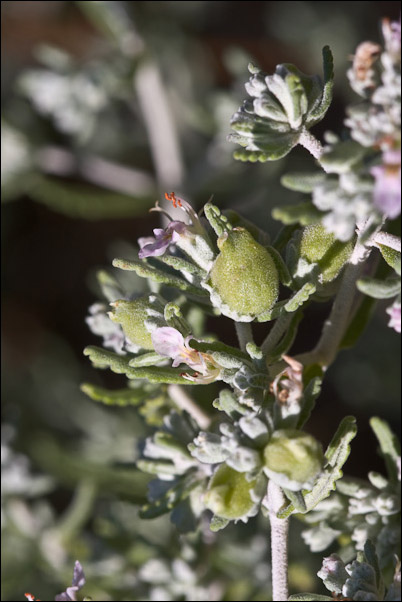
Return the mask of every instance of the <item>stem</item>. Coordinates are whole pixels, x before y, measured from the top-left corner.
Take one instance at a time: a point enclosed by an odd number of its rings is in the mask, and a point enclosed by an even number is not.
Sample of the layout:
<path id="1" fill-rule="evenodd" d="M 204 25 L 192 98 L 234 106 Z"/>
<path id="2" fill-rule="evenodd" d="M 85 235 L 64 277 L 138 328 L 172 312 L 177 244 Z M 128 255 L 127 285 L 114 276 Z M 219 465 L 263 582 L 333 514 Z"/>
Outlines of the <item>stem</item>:
<path id="1" fill-rule="evenodd" d="M 209 428 L 211 421 L 210 417 L 206 414 L 203 411 L 195 402 L 192 398 L 187 395 L 183 388 L 177 385 L 168 385 L 168 393 L 171 398 L 176 404 L 179 408 L 188 412 L 196 421 L 201 428 L 205 430 Z"/>
<path id="2" fill-rule="evenodd" d="M 308 150 L 312 154 L 315 159 L 319 160 L 323 152 L 323 147 L 321 143 L 310 133 L 310 131 L 304 128 L 299 138 L 298 143 Z"/>
<path id="3" fill-rule="evenodd" d="M 352 314 L 353 306 L 357 291 L 355 283 L 361 274 L 364 262 L 371 251 L 358 240 L 351 256 L 349 262 L 345 268 L 340 287 L 334 301 L 330 315 L 325 322 L 320 339 L 313 351 L 301 355 L 294 358 L 305 364 L 312 363 L 319 363 L 325 368 L 329 366 L 335 358 L 340 344 L 348 326 Z"/>
<path id="4" fill-rule="evenodd" d="M 401 252 L 401 239 L 397 236 L 390 234 L 386 232 L 380 231 L 373 235 L 372 239 L 371 239 L 374 245 L 383 245 L 391 248 L 396 251 Z"/>
<path id="5" fill-rule="evenodd" d="M 288 600 L 288 549 L 287 551 L 288 537 L 289 519 L 279 519 L 277 516 L 278 511 L 285 505 L 285 497 L 280 487 L 270 479 L 268 483 L 268 500 L 269 516 L 271 527 L 271 551 L 272 573 L 272 599 L 275 601 L 284 601 Z"/>
<path id="6" fill-rule="evenodd" d="M 253 337 L 251 324 L 243 322 L 235 322 L 235 327 L 239 342 L 240 348 L 242 351 L 246 351 L 246 346 L 248 342 L 253 342 Z"/>
<path id="7" fill-rule="evenodd" d="M 269 354 L 280 340 L 283 335 L 286 331 L 292 318 L 292 314 L 286 312 L 281 314 L 274 324 L 261 346 L 261 349 L 264 355 Z"/>

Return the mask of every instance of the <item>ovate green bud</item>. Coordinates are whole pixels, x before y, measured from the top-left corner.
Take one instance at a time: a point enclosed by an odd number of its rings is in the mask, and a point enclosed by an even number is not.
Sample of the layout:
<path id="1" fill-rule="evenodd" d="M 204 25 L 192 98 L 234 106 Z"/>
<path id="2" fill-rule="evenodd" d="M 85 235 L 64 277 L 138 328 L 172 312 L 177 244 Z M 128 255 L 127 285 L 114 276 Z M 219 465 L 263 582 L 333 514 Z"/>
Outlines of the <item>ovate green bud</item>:
<path id="1" fill-rule="evenodd" d="M 315 438 L 308 434 L 298 430 L 292 429 L 283 429 L 275 432 L 272 436 L 263 453 L 264 459 L 264 472 L 282 487 L 292 490 L 297 491 L 301 489 L 311 487 L 316 477 L 321 471 L 323 463 L 323 455 L 321 445 Z"/>
<path id="2" fill-rule="evenodd" d="M 328 233 L 322 224 L 315 224 L 306 227 L 303 232 L 300 244 L 300 256 L 310 263 L 316 263 L 320 266 L 321 275 L 320 279 L 323 284 L 330 282 L 336 278 L 352 253 L 353 247 L 353 240 L 345 243 L 336 239 L 333 233 Z"/>
<path id="3" fill-rule="evenodd" d="M 147 310 L 151 305 L 148 295 L 131 301 L 123 300 L 118 300 L 111 304 L 114 310 L 108 314 L 113 321 L 120 324 L 126 337 L 133 343 L 144 349 L 153 350 L 154 348 L 152 343 L 151 334 L 146 327 L 145 322 L 148 317 Z"/>
<path id="4" fill-rule="evenodd" d="M 255 504 L 251 496 L 251 492 L 257 481 L 247 481 L 245 474 L 238 472 L 225 464 L 222 464 L 217 470 L 211 479 L 204 500 L 206 507 L 218 516 L 230 520 L 239 519 L 248 515 L 248 514 Z"/>
<path id="5" fill-rule="evenodd" d="M 214 305 L 218 305 L 223 314 L 239 321 L 250 321 L 272 308 L 278 298 L 279 288 L 279 282 L 278 273 L 274 262 L 268 250 L 257 242 L 245 228 L 235 228 L 220 237 L 217 242 L 220 252 L 210 271 L 208 283 L 211 288 L 211 299 Z"/>

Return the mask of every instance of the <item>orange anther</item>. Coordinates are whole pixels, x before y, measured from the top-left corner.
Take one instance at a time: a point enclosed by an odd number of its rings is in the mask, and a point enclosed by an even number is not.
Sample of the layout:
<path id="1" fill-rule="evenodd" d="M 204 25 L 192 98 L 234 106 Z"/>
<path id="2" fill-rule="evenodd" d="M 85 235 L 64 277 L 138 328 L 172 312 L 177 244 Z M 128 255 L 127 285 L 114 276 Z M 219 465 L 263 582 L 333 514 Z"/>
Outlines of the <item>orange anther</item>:
<path id="1" fill-rule="evenodd" d="M 170 193 L 165 193 L 165 196 L 166 200 L 171 201 L 173 205 L 174 208 L 181 207 L 182 207 L 182 203 L 181 203 L 180 199 L 177 198 L 174 192 Z"/>

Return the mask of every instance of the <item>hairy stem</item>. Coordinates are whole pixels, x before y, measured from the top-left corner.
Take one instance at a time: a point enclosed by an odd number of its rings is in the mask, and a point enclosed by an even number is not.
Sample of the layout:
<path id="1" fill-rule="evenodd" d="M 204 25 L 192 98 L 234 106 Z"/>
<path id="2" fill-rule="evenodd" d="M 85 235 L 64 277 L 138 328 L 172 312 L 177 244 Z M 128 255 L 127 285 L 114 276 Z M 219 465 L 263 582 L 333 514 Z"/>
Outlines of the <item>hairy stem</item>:
<path id="1" fill-rule="evenodd" d="M 253 342 L 253 337 L 251 324 L 243 322 L 235 322 L 235 327 L 239 342 L 240 348 L 242 351 L 246 351 L 246 347 L 247 343 Z"/>
<path id="2" fill-rule="evenodd" d="M 381 231 L 372 236 L 371 242 L 375 245 L 383 245 L 391 248 L 396 251 L 401 252 L 401 239 L 397 236 L 390 234 L 386 232 Z"/>
<path id="3" fill-rule="evenodd" d="M 264 355 L 269 354 L 274 348 L 280 340 L 286 331 L 291 321 L 293 314 L 287 312 L 280 315 L 280 317 L 276 320 L 274 324 L 261 346 L 261 349 Z"/>
<path id="4" fill-rule="evenodd" d="M 194 418 L 201 428 L 205 430 L 209 428 L 211 421 L 210 417 L 206 414 L 203 411 L 187 393 L 178 385 L 168 385 L 168 393 L 171 398 L 176 404 L 179 408 L 186 411 Z"/>
<path id="5" fill-rule="evenodd" d="M 275 601 L 284 601 L 288 600 L 288 537 L 289 519 L 278 519 L 277 514 L 286 502 L 284 495 L 280 487 L 270 479 L 268 485 L 268 498 L 269 516 L 271 528 L 271 551 L 272 573 L 272 599 Z"/>
<path id="6" fill-rule="evenodd" d="M 356 283 L 362 272 L 363 265 L 369 254 L 370 250 L 358 240 L 348 263 L 344 271 L 340 287 L 334 301 L 331 312 L 327 320 L 325 321 L 321 336 L 315 348 L 311 352 L 299 355 L 295 359 L 305 364 L 318 363 L 325 368 L 329 366 L 334 360 L 336 356 L 341 342 L 344 336 L 353 313 L 353 307 L 357 292 L 356 287 Z"/>
<path id="7" fill-rule="evenodd" d="M 299 144 L 301 145 L 309 151 L 315 159 L 319 160 L 323 152 L 323 147 L 321 143 L 310 133 L 310 131 L 304 128 L 299 138 Z"/>

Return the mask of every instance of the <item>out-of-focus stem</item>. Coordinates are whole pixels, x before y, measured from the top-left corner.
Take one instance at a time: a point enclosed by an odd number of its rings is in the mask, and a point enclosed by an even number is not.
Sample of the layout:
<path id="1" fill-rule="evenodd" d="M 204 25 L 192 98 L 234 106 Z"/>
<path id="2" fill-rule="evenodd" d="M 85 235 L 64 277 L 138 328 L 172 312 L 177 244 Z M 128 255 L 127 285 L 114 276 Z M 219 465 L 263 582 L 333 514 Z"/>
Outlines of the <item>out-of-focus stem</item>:
<path id="1" fill-rule="evenodd" d="M 179 408 L 188 412 L 196 421 L 201 428 L 202 429 L 208 429 L 210 425 L 211 421 L 210 417 L 206 414 L 203 411 L 196 403 L 184 390 L 183 387 L 176 385 L 168 385 L 168 393 L 171 398 L 176 404 Z"/>

